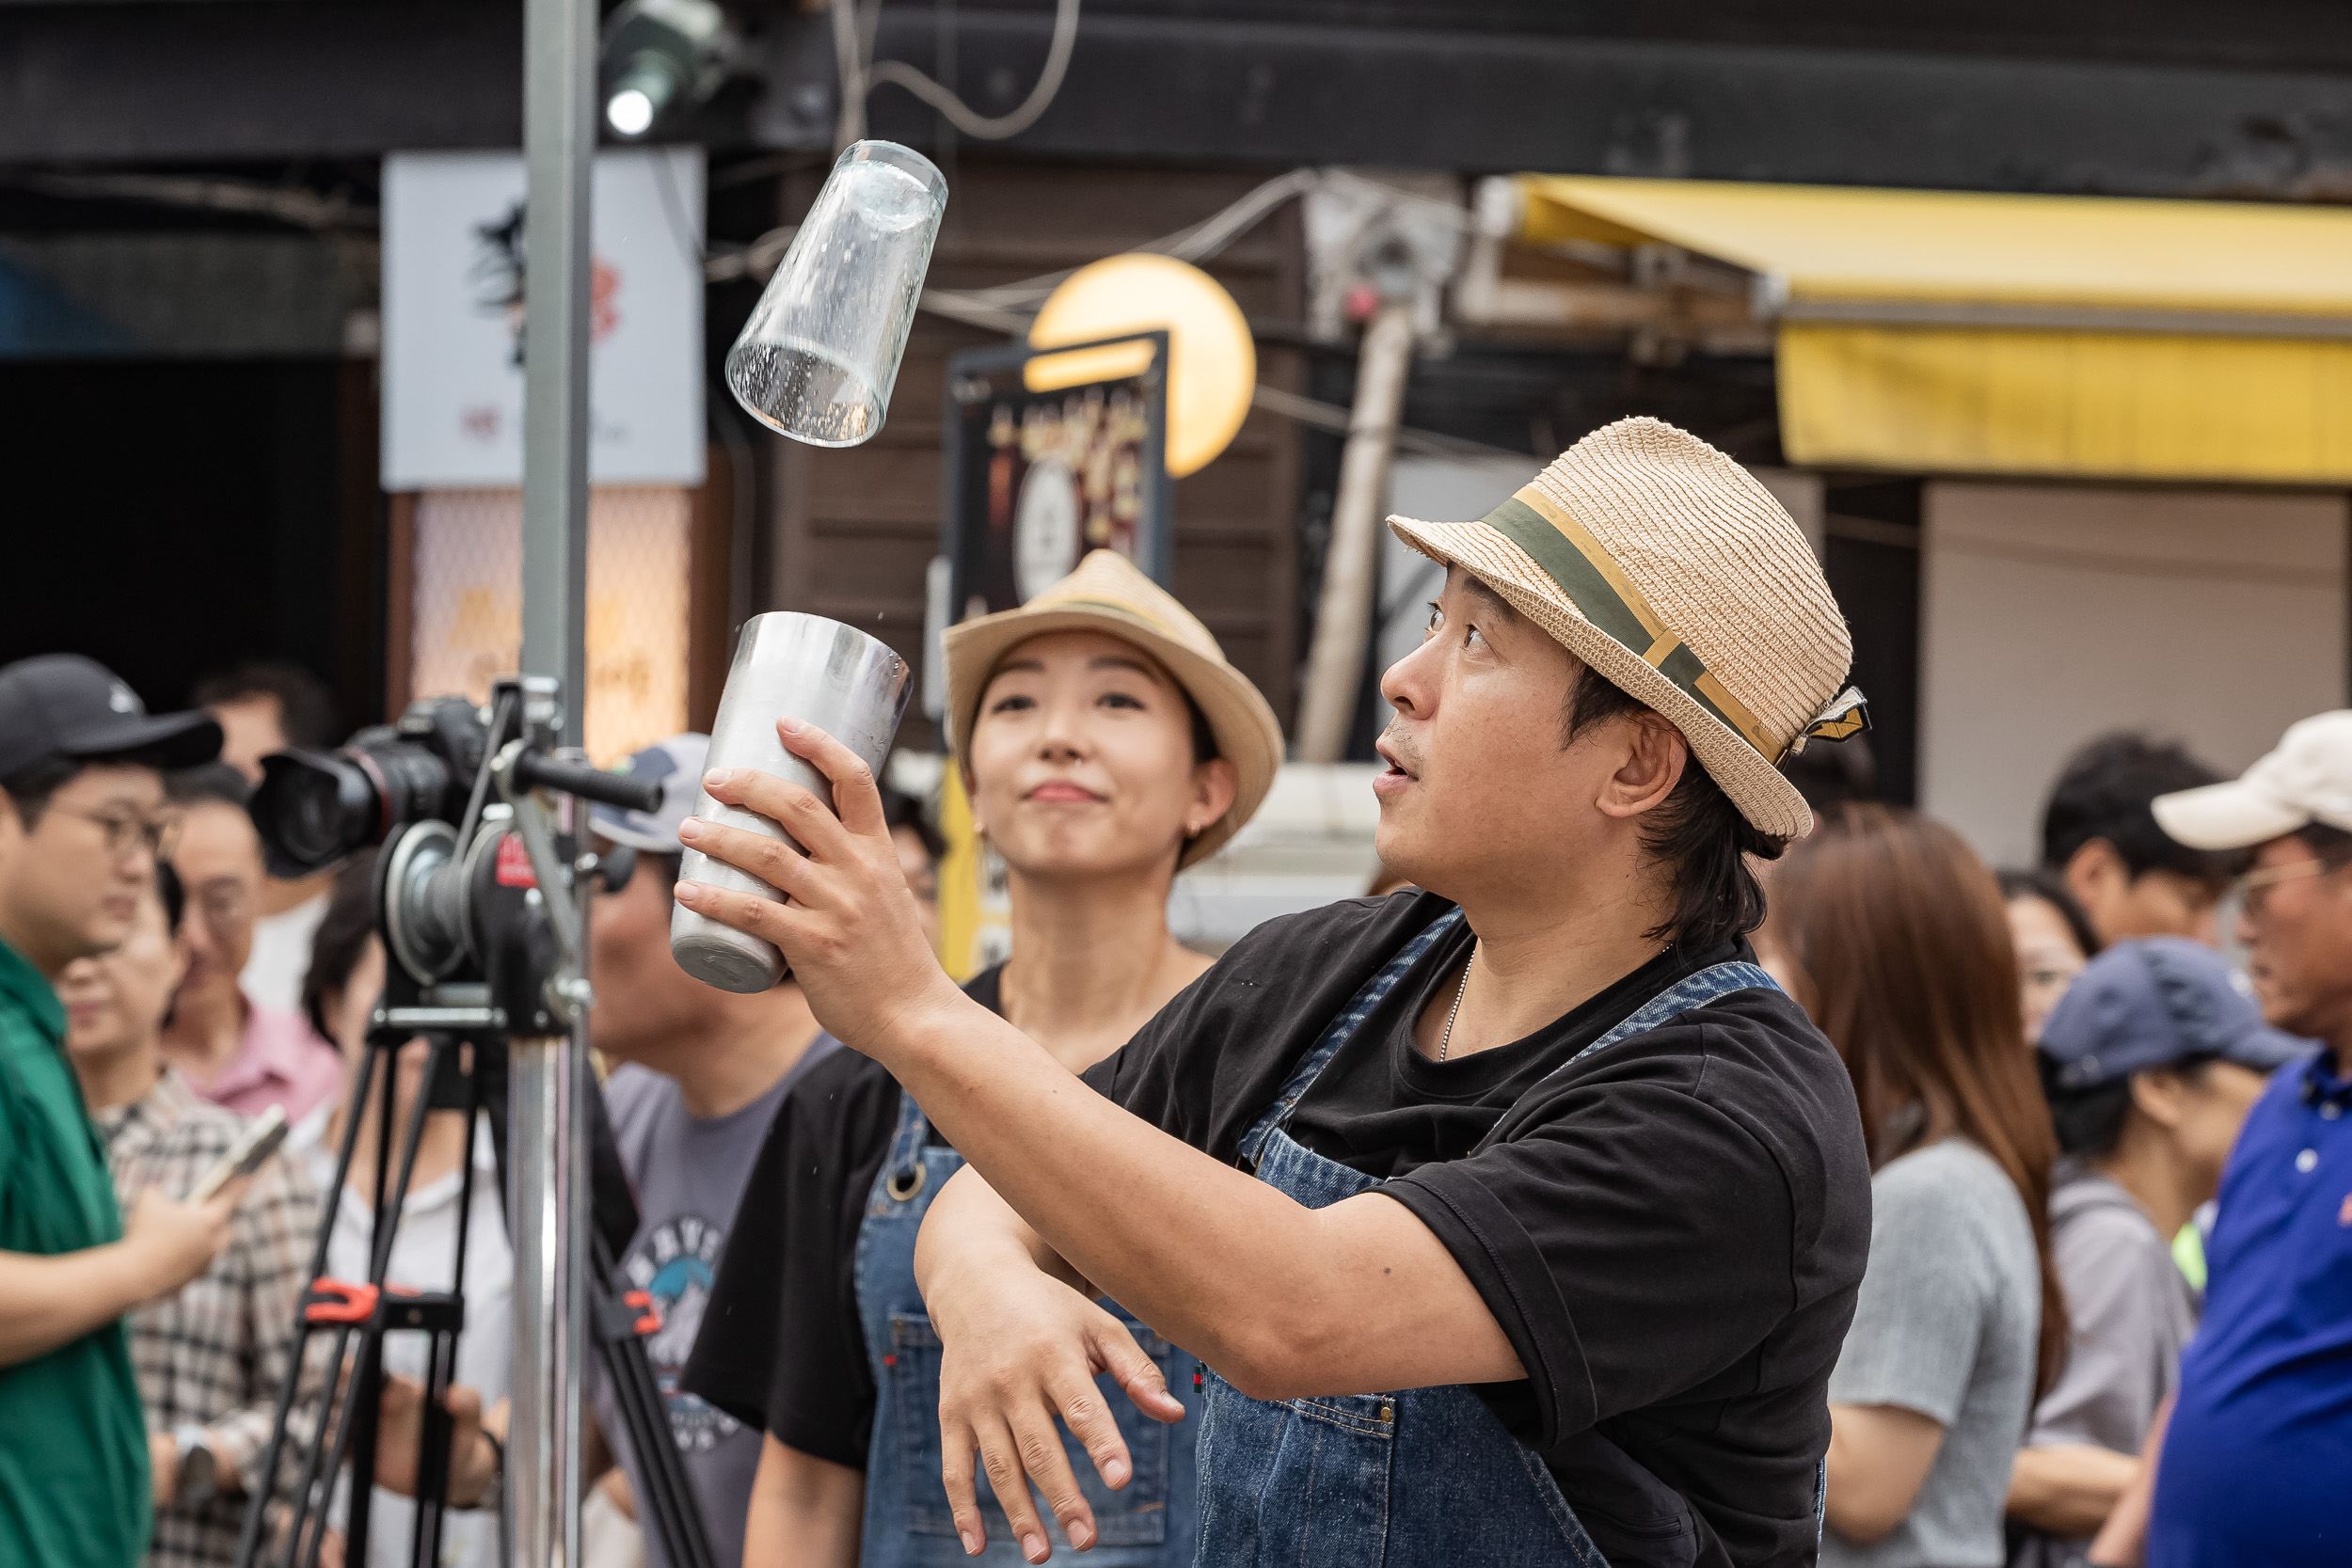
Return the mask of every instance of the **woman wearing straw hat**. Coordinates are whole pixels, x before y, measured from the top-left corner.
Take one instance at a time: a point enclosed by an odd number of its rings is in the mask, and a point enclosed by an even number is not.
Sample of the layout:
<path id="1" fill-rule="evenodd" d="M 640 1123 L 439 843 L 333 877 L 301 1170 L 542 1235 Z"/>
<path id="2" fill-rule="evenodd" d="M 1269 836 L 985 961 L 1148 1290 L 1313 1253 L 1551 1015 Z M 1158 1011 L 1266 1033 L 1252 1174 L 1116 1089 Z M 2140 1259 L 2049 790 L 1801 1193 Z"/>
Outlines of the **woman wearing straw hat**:
<path id="1" fill-rule="evenodd" d="M 1106 1056 L 1210 965 L 1173 939 L 1165 919 L 1173 874 L 1225 843 L 1264 799 L 1280 756 L 1280 732 L 1263 700 L 1197 620 L 1121 557 L 1103 550 L 1024 608 L 953 628 L 946 642 L 949 729 L 977 821 L 1008 868 L 1013 956 L 965 987 L 966 994 L 1040 1044 L 1067 1074 Z M 686 1378 L 689 1387 L 767 1433 L 746 1532 L 746 1560 L 896 1568 L 964 1560 L 941 1482 L 938 1418 L 940 1351 L 914 1277 L 914 1243 L 926 1213 L 962 1161 L 877 1061 L 845 1051 L 814 1069 L 782 1106 L 751 1180 Z M 1195 1545 L 1194 1421 L 1163 1427 L 1104 1386 L 1096 1402 L 1118 1416 L 1135 1476 L 1124 1487 L 1091 1486 L 1089 1524 L 1072 1537 L 1117 1568 L 1190 1568 Z M 1186 1393 L 1194 1360 L 1120 1313 L 1120 1328 Z M 999 1556 L 1017 1562 L 1020 1549 L 1002 1510 L 981 1497 Z"/>
<path id="2" fill-rule="evenodd" d="M 970 1163 L 933 1206 L 916 1264 L 942 1352 L 942 1449 L 948 1505 L 968 1550 L 983 1549 L 975 1461 L 1034 1562 L 1048 1554 L 1044 1523 L 1019 1508 L 1025 1472 L 1070 1536 L 1090 1528 L 1091 1482 L 1072 1473 L 1055 1420 L 1076 1433 L 1103 1483 L 1117 1486 L 1136 1465 L 1095 1377 L 1107 1370 L 1145 1415 L 1179 1416 L 1163 1371 L 1097 1292 L 1202 1357 L 1201 1563 L 1807 1563 L 1817 1552 L 1828 1387 L 1868 1249 L 1868 1165 L 1851 1085 L 1833 1048 L 1750 958 L 1762 900 L 1746 857 L 1776 855 L 1810 816 L 1775 764 L 1804 742 L 1861 727 L 1844 625 L 1802 534 L 1756 481 L 1703 441 L 1650 420 L 1598 430 L 1480 521 L 1391 525 L 1448 570 L 1422 646 L 1386 673 L 1379 856 L 1415 888 L 1263 925 L 1080 1085 L 1051 1054 L 958 994 L 924 956 L 868 784 L 850 753 L 818 732 L 787 726 L 785 743 L 829 773 L 840 809 L 759 775 L 715 778 L 713 793 L 781 818 L 806 854 L 702 824 L 694 841 L 789 892 L 784 906 L 681 884 L 681 900 L 782 944 L 818 1014 L 846 1043 L 884 1062 Z"/>

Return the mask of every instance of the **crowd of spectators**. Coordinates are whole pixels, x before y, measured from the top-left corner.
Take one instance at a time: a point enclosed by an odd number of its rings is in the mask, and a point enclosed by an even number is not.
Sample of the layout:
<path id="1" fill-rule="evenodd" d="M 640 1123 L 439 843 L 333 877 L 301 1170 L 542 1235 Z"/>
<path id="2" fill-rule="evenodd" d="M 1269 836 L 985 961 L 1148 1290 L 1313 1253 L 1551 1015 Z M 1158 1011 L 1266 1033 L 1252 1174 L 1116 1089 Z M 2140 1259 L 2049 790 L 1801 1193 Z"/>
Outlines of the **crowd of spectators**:
<path id="1" fill-rule="evenodd" d="M 1874 1174 L 1868 1271 L 1830 1391 L 1821 1560 L 1883 1568 L 2094 1568 L 2352 1560 L 2331 1496 L 2352 1473 L 2352 711 L 2299 723 L 2240 781 L 2223 781 L 2177 745 L 2120 734 L 2086 745 L 2051 787 L 2037 865 L 1994 871 L 1949 828 L 1877 801 L 1865 747 L 1801 774 L 1820 823 L 1772 867 L 1758 958 L 1810 1015 L 1848 1067 Z M 269 753 L 336 739 L 332 705 L 303 672 L 254 665 L 200 685 L 197 711 L 158 716 L 91 661 L 57 655 L 0 669 L 0 1561 L 228 1568 L 289 1363 L 324 1218 L 327 1275 L 363 1279 L 372 1267 L 378 1124 L 365 1117 L 332 1191 L 386 958 L 373 921 L 373 855 L 298 881 L 271 879 L 246 802 Z M 595 897 L 590 930 L 606 1108 L 636 1216 L 616 1270 L 662 1322 L 646 1347 L 720 1561 L 738 1563 L 762 1451 L 762 1389 L 720 1408 L 680 1383 L 728 1244 L 771 1245 L 736 1223 L 763 1145 L 794 1086 L 838 1051 L 793 984 L 746 998 L 696 984 L 667 957 L 668 910 L 706 742 L 690 734 L 640 752 L 629 767 L 663 789 L 653 813 L 596 812 L 597 847 L 633 854 L 633 875 Z M 425 1112 L 384 1275 L 414 1288 L 447 1287 L 466 1247 L 444 1564 L 489 1568 L 500 1560 L 490 1497 L 503 1454 L 513 1273 L 493 1139 L 461 1109 Z M 589 1388 L 592 1561 L 666 1561 L 660 1535 L 636 1524 L 644 1473 L 601 1376 Z M 281 1153 L 208 1198 L 189 1195 L 253 1116 L 276 1106 L 294 1127 Z M 422 1339 L 387 1341 L 386 1449 L 401 1449 L 420 1415 Z M 415 1477 L 379 1470 L 372 1560 L 405 1560 Z M 894 800 L 891 817 L 915 896 L 935 897 L 940 844 L 918 806 Z M 397 1126 L 428 1088 L 426 1045 L 385 1052 Z M 326 1398 L 316 1368 L 291 1418 L 300 1430 Z"/>

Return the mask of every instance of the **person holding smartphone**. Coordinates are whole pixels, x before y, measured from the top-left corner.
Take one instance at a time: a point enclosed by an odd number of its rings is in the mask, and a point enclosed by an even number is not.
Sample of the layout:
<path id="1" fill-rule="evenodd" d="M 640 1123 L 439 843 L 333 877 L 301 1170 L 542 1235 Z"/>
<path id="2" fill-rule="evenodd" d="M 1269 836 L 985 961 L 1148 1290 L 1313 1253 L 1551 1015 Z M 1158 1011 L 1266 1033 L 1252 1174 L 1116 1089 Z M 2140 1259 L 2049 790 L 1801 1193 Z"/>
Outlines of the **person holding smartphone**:
<path id="1" fill-rule="evenodd" d="M 46 655 L 0 667 L 0 1544 L 46 1568 L 131 1568 L 147 1550 L 151 1527 L 150 1448 L 122 1319 L 136 1305 L 172 1291 L 207 1270 L 227 1241 L 241 1184 L 195 1204 L 151 1187 L 123 1213 L 63 1045 L 68 1022 L 54 984 L 73 961 L 114 949 L 129 938 L 172 837 L 161 770 L 211 760 L 221 744 L 218 724 L 202 714 L 150 715 L 127 683 L 79 655 Z"/>
<path id="2" fill-rule="evenodd" d="M 232 1568 L 246 1503 L 246 1480 L 267 1446 L 277 1396 L 289 1366 L 320 1212 L 314 1185 L 296 1162 L 272 1152 L 257 1163 L 230 1221 L 227 1244 L 205 1271 L 177 1291 L 136 1308 L 130 1316 L 131 1350 L 146 1411 L 155 1517 L 149 1568 Z M 129 937 L 111 952 L 70 964 L 57 987 L 68 1016 L 66 1050 L 105 1145 L 119 1197 L 127 1209 L 150 1187 L 175 1196 L 194 1195 L 233 1161 L 252 1123 L 202 1099 L 163 1058 L 159 1037 L 183 962 L 174 940 L 185 907 L 180 881 L 167 865 L 141 899 Z"/>

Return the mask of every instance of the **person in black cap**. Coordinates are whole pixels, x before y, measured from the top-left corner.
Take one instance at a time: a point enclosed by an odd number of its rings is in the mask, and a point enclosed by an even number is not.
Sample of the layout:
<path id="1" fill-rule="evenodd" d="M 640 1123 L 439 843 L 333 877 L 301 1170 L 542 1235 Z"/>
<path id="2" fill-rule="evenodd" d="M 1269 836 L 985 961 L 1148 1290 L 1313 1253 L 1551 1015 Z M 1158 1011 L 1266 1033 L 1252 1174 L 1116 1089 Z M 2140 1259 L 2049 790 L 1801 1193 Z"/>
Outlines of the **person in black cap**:
<path id="1" fill-rule="evenodd" d="M 72 960 L 110 950 L 129 936 L 170 840 L 161 769 L 212 760 L 221 745 L 218 724 L 201 713 L 151 716 L 127 684 L 85 657 L 52 654 L 0 667 L 0 1538 L 25 1561 L 70 1568 L 132 1568 L 148 1550 L 151 1513 L 151 1447 L 121 1317 L 132 1306 L 178 1290 L 207 1268 L 222 1246 L 244 1183 L 232 1182 L 203 1203 L 177 1203 L 156 1189 L 143 1191 L 125 1222 L 118 1208 L 105 1159 L 63 1048 L 67 1019 L 53 982 Z"/>
<path id="2" fill-rule="evenodd" d="M 2158 937 L 2119 943 L 2091 959 L 2047 1017 L 2038 1048 L 2041 1069 L 2062 1154 L 2050 1201 L 2052 1247 L 2068 1310 L 2070 1354 L 2060 1378 L 2037 1402 L 2026 1444 L 2013 1460 L 2007 1513 L 2026 1533 L 2012 1568 L 2065 1568 L 2076 1562 L 2139 1470 L 2142 1443 L 2161 1403 L 2176 1385 L 2182 1351 L 2198 1321 L 2201 1296 L 2175 1264 L 2171 1241 L 2214 1195 L 2241 1126 L 2274 1069 L 2312 1051 L 2311 1044 L 2268 1025 L 2220 954 L 2186 938 Z"/>

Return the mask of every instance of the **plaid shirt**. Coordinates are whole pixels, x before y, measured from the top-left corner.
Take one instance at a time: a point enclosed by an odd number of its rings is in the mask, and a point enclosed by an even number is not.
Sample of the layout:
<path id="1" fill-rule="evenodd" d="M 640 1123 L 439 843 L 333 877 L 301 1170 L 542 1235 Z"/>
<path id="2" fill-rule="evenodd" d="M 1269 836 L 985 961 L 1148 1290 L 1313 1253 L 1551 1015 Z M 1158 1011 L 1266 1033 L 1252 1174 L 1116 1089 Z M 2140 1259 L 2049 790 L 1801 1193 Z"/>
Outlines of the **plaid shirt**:
<path id="1" fill-rule="evenodd" d="M 257 1466 L 272 1428 L 277 1395 L 286 1372 L 320 1219 L 314 1184 L 297 1162 L 277 1155 L 262 1165 L 232 1220 L 230 1243 L 209 1270 L 176 1294 L 138 1307 L 130 1318 L 133 1359 L 151 1433 L 172 1433 L 184 1425 L 199 1425 L 221 1467 L 222 1493 L 202 1505 L 175 1504 L 157 1510 L 150 1568 L 229 1568 L 234 1561 L 246 1498 L 229 1488 L 230 1478 L 248 1476 Z M 154 1184 L 181 1198 L 232 1145 L 246 1119 L 199 1098 L 176 1070 L 167 1070 L 147 1095 L 97 1117 L 125 1213 L 137 1191 Z"/>

